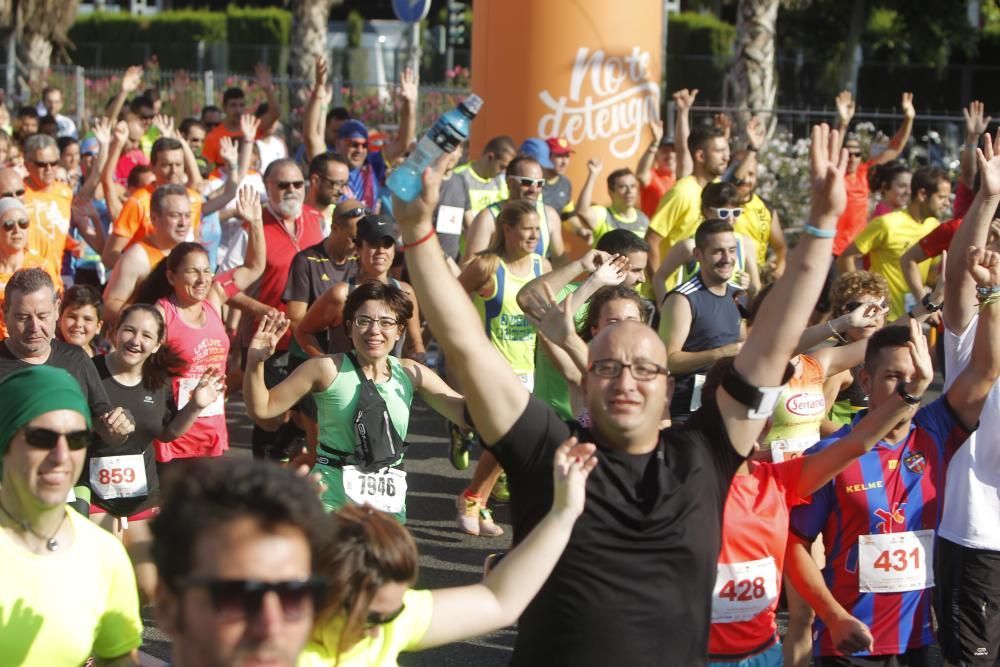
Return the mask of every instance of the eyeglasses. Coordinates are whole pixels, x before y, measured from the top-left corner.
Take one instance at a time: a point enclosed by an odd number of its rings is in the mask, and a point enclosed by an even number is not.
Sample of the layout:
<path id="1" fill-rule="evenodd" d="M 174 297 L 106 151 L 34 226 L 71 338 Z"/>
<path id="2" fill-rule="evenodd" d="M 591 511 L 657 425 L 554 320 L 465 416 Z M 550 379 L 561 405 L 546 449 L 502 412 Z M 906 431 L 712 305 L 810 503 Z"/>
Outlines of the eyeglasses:
<path id="1" fill-rule="evenodd" d="M 383 625 L 393 622 L 402 614 L 405 609 L 405 604 L 401 604 L 399 608 L 389 613 L 385 614 L 374 611 L 369 611 L 366 616 L 366 620 L 365 624 L 367 628 Z"/>
<path id="2" fill-rule="evenodd" d="M 30 224 L 29 220 L 25 218 L 21 218 L 23 219 L 9 220 L 5 221 L 2 223 L 4 230 L 8 232 L 14 229 L 15 225 L 23 230 L 27 230 Z"/>
<path id="3" fill-rule="evenodd" d="M 626 364 L 614 359 L 601 359 L 591 363 L 589 371 L 598 377 L 606 379 L 615 379 L 619 377 L 625 368 L 629 368 L 633 378 L 638 381 L 652 381 L 656 376 L 669 374 L 667 369 L 652 362 L 638 362 L 630 364 Z"/>
<path id="4" fill-rule="evenodd" d="M 284 190 L 292 189 L 297 190 L 304 188 L 304 180 L 297 180 L 295 181 L 277 181 L 277 185 L 279 189 Z"/>
<path id="5" fill-rule="evenodd" d="M 58 160 L 53 161 L 49 161 L 31 160 L 39 169 L 52 168 L 56 168 L 60 164 Z"/>
<path id="6" fill-rule="evenodd" d="M 157 114 L 153 113 L 151 114 L 140 114 L 139 117 L 142 121 L 153 121 L 156 115 Z"/>
<path id="7" fill-rule="evenodd" d="M 333 187 L 338 187 L 342 189 L 347 186 L 348 182 L 347 180 L 338 180 L 332 179 L 321 174 L 316 174 L 322 181 Z"/>
<path id="8" fill-rule="evenodd" d="M 235 580 L 215 579 L 204 577 L 189 577 L 182 582 L 183 587 L 201 588 L 208 592 L 215 614 L 222 620 L 230 621 L 253 618 L 260 613 L 264 595 L 269 592 L 275 593 L 280 601 L 284 618 L 288 620 L 298 620 L 307 617 L 313 609 L 321 606 L 326 589 L 326 582 L 321 578 L 315 577 L 304 580 L 295 580 L 272 582 L 249 580 Z"/>
<path id="9" fill-rule="evenodd" d="M 92 438 L 91 430 L 85 430 L 63 433 L 40 427 L 24 427 L 25 442 L 34 448 L 52 450 L 57 446 L 61 436 L 66 438 L 69 449 L 78 450 L 88 447 Z"/>
<path id="10" fill-rule="evenodd" d="M 373 323 L 377 323 L 379 329 L 383 331 L 390 331 L 400 325 L 397 319 L 385 317 L 376 319 L 365 316 L 358 316 L 353 319 L 353 325 L 362 330 L 367 330 Z"/>
<path id="11" fill-rule="evenodd" d="M 734 219 L 738 218 L 742 215 L 743 209 L 739 207 L 727 208 L 716 208 L 714 209 L 717 213 L 719 219 L 726 220 L 731 218 Z"/>
<path id="12" fill-rule="evenodd" d="M 870 302 L 852 301 L 845 304 L 842 309 L 842 312 L 846 313 L 850 313 L 863 306 L 874 306 L 881 310 L 885 310 L 885 299 L 877 302 Z"/>
<path id="13" fill-rule="evenodd" d="M 20 198 L 24 196 L 26 192 L 24 188 L 14 191 L 9 191 L 0 193 L 0 198 L 5 197 L 9 197 Z"/>
<path id="14" fill-rule="evenodd" d="M 351 149 L 367 149 L 368 145 L 368 141 L 351 141 L 346 145 Z"/>
<path id="15" fill-rule="evenodd" d="M 371 214 L 370 208 L 366 207 L 357 207 L 346 211 L 336 217 L 343 219 L 359 217 Z"/>
<path id="16" fill-rule="evenodd" d="M 848 150 L 848 155 L 851 157 L 860 157 L 862 153 L 861 152 L 860 150 Z"/>
<path id="17" fill-rule="evenodd" d="M 537 178 L 539 179 L 523 176 L 510 176 L 510 178 L 518 182 L 524 187 L 543 187 L 545 182 L 543 178 Z"/>

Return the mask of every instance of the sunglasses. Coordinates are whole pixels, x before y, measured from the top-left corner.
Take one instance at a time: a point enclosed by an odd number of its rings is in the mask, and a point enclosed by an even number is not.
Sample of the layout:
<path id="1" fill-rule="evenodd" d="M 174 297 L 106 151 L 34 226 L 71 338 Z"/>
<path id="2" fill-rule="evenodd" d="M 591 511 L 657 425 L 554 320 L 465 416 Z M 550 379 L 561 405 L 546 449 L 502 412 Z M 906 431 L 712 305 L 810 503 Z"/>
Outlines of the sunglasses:
<path id="1" fill-rule="evenodd" d="M 22 187 L 22 189 L 0 193 L 0 198 L 5 197 L 9 197 L 20 198 L 24 196 L 26 191 Z"/>
<path id="2" fill-rule="evenodd" d="M 27 230 L 30 224 L 29 220 L 22 218 L 23 219 L 10 220 L 4 221 L 2 224 L 5 231 L 12 231 L 16 225 L 18 227 L 23 230 Z"/>
<path id="3" fill-rule="evenodd" d="M 357 207 L 344 212 L 337 217 L 342 218 L 352 218 L 364 216 L 370 214 L 371 212 L 370 208 L 366 207 Z"/>
<path id="4" fill-rule="evenodd" d="M 860 157 L 862 153 L 861 152 L 860 150 L 848 150 L 848 155 L 851 157 Z"/>
<path id="5" fill-rule="evenodd" d="M 284 618 L 288 620 L 300 620 L 310 615 L 313 610 L 321 606 L 326 590 L 326 583 L 324 579 L 317 577 L 301 580 L 270 582 L 243 580 L 216 579 L 205 577 L 190 577 L 183 581 L 182 588 L 200 588 L 208 592 L 214 612 L 219 619 L 225 621 L 233 621 L 254 618 L 260 613 L 264 595 L 269 592 L 275 593 L 280 601 Z"/>
<path id="6" fill-rule="evenodd" d="M 545 182 L 544 179 L 537 179 L 529 177 L 521 176 L 511 176 L 509 177 L 521 184 L 522 186 L 527 187 L 543 187 Z"/>
<path id="7" fill-rule="evenodd" d="M 373 611 L 369 611 L 366 616 L 366 622 L 365 624 L 367 628 L 383 625 L 393 622 L 402 614 L 405 609 L 405 604 L 402 604 L 399 608 L 392 612 L 385 614 Z"/>
<path id="8" fill-rule="evenodd" d="M 352 141 L 347 144 L 349 148 L 354 149 L 365 149 L 369 146 L 367 141 Z"/>
<path id="9" fill-rule="evenodd" d="M 742 215 L 743 209 L 739 207 L 735 207 L 731 208 L 716 208 L 719 219 L 726 220 L 731 218 L 734 219 L 738 218 Z"/>
<path id="10" fill-rule="evenodd" d="M 58 160 L 53 161 L 49 161 L 31 160 L 37 167 L 41 169 L 50 168 L 54 168 L 60 165 Z"/>
<path id="11" fill-rule="evenodd" d="M 885 300 L 883 300 L 878 302 L 870 303 L 858 301 L 852 301 L 845 304 L 842 309 L 844 313 L 850 313 L 863 306 L 875 306 L 881 310 L 885 310 Z"/>
<path id="12" fill-rule="evenodd" d="M 88 447 L 92 438 L 91 430 L 85 430 L 63 433 L 40 427 L 24 427 L 25 442 L 34 448 L 52 450 L 57 446 L 61 436 L 66 438 L 69 449 L 78 450 Z"/>
<path id="13" fill-rule="evenodd" d="M 279 189 L 284 190 L 292 189 L 297 190 L 304 188 L 304 180 L 297 180 L 295 181 L 278 181 L 277 185 Z"/>
<path id="14" fill-rule="evenodd" d="M 156 114 L 155 113 L 153 114 L 140 114 L 139 116 L 142 121 L 151 121 L 155 118 Z"/>

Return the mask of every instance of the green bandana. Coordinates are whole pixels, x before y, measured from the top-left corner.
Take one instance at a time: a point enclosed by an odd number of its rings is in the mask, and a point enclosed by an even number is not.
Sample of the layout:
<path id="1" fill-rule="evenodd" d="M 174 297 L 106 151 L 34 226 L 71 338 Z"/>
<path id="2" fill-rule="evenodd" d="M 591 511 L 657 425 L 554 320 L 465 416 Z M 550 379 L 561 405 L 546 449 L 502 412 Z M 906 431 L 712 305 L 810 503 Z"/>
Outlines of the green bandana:
<path id="1" fill-rule="evenodd" d="M 17 371 L 0 380 L 0 458 L 4 455 L 16 432 L 35 418 L 51 411 L 67 409 L 79 412 L 85 418 L 87 429 L 91 428 L 90 411 L 77 380 L 64 369 L 43 365 L 37 365 Z"/>

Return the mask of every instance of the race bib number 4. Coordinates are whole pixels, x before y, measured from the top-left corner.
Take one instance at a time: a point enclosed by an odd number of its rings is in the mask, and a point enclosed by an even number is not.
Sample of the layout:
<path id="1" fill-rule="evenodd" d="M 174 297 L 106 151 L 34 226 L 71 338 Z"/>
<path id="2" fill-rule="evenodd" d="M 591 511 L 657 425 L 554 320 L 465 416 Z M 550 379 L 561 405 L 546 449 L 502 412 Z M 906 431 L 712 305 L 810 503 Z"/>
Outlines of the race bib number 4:
<path id="1" fill-rule="evenodd" d="M 464 209 L 460 207 L 441 205 L 438 208 L 436 222 L 436 229 L 439 234 L 446 234 L 457 235 L 462 233 L 464 214 Z"/>
<path id="2" fill-rule="evenodd" d="M 711 619 L 712 623 L 731 623 L 749 621 L 772 606 L 778 600 L 778 589 L 777 570 L 773 556 L 758 560 L 739 563 L 718 563 L 717 578 L 713 593 Z"/>
<path id="3" fill-rule="evenodd" d="M 183 409 L 186 404 L 191 400 L 192 395 L 198 384 L 200 378 L 181 378 L 179 381 L 177 402 L 178 410 Z M 215 416 L 224 414 L 224 396 L 220 393 L 216 400 L 207 406 L 199 413 L 199 417 L 204 417 Z"/>
<path id="4" fill-rule="evenodd" d="M 143 497 L 149 494 L 143 455 L 136 455 L 111 456 L 92 458 L 90 462 L 90 485 L 92 490 L 104 500 Z"/>
<path id="5" fill-rule="evenodd" d="M 407 487 L 405 472 L 394 468 L 387 468 L 383 470 L 371 473 L 364 473 L 355 466 L 344 466 L 342 470 L 345 495 L 353 503 L 359 505 L 367 504 L 381 511 L 394 514 L 401 513 L 405 507 L 405 499 Z"/>
<path id="6" fill-rule="evenodd" d="M 860 536 L 858 553 L 859 587 L 860 592 L 891 593 L 921 590 L 934 586 L 933 563 L 934 530 L 922 530 L 899 533 Z"/>

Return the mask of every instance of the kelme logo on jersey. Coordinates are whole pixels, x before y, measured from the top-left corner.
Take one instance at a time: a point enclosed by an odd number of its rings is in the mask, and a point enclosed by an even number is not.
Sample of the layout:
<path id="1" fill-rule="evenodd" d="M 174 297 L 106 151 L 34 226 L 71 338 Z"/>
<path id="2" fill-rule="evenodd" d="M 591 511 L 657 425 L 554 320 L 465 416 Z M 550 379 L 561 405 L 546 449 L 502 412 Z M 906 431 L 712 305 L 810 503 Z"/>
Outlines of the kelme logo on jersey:
<path id="1" fill-rule="evenodd" d="M 821 394 L 809 393 L 799 393 L 793 395 L 786 400 L 785 408 L 787 412 L 799 416 L 811 416 L 823 413 L 825 410 L 825 399 Z"/>
<path id="2" fill-rule="evenodd" d="M 541 117 L 537 130 L 539 137 L 565 136 L 571 144 L 607 139 L 610 153 L 617 159 L 631 159 L 637 154 L 644 130 L 650 120 L 659 117 L 660 96 L 658 82 L 650 80 L 649 69 L 652 55 L 636 46 L 626 56 L 610 55 L 598 48 L 592 52 L 586 47 L 580 47 L 574 60 L 568 95 L 556 97 L 546 89 L 539 93 L 539 99 L 551 111 Z"/>

